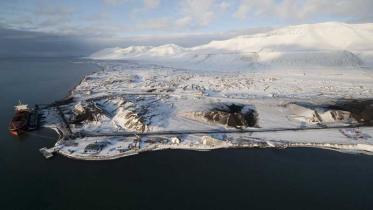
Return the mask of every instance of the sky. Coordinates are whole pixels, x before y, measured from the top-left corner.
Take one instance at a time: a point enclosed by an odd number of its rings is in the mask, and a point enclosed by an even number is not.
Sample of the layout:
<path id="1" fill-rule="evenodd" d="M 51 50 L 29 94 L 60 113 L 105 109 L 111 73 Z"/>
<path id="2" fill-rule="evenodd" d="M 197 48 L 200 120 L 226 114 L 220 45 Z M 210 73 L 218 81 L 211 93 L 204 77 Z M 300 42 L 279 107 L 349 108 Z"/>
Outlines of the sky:
<path id="1" fill-rule="evenodd" d="M 288 25 L 314 23 L 332 21 L 356 23 L 373 22 L 373 0 L 0 0 L 0 47 L 0 56 L 21 56 L 44 55 L 56 56 L 81 55 L 88 54 L 101 48 L 118 46 L 123 47 L 131 45 L 157 45 L 171 42 L 186 47 L 202 44 L 215 39 L 224 39 L 238 35 L 264 31 L 274 28 Z"/>

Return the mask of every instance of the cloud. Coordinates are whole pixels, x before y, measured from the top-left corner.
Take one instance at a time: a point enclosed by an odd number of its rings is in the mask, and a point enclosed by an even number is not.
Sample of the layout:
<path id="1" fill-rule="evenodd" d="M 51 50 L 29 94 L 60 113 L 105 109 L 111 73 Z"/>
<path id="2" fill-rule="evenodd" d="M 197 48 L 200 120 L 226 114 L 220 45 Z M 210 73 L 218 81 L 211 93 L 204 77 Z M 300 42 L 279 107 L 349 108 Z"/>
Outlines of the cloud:
<path id="1" fill-rule="evenodd" d="M 22 15 L 18 15 L 11 19 L 7 18 L 1 19 L 1 12 L 0 15 L 0 24 L 5 28 L 23 31 L 37 32 L 58 35 L 80 36 L 101 37 L 105 36 L 110 37 L 118 36 L 120 33 L 124 33 L 131 30 L 125 24 L 125 22 L 117 21 L 113 19 L 111 14 L 105 10 L 101 10 L 95 13 L 91 12 L 84 14 L 81 9 L 65 3 L 46 1 L 41 1 L 29 8 L 28 7 L 27 13 L 23 12 Z"/>
<path id="2" fill-rule="evenodd" d="M 108 38 L 107 36 L 99 37 L 95 37 L 84 35 L 58 35 L 41 32 L 34 32 L 10 29 L 7 29 L 0 26 L 0 57 L 50 57 L 73 56 L 86 56 L 98 50 L 109 47 L 127 47 L 133 45 L 160 45 L 172 43 L 185 47 L 190 47 L 207 43 L 213 40 L 218 40 L 227 39 L 239 35 L 256 33 L 270 30 L 267 28 L 261 28 L 238 31 L 232 31 L 224 33 L 174 33 L 159 35 L 146 35 L 128 36 L 120 38 Z"/>
<path id="3" fill-rule="evenodd" d="M 160 3 L 160 0 L 144 0 L 144 7 L 148 9 L 154 9 L 158 7 Z"/>
<path id="4" fill-rule="evenodd" d="M 229 9 L 231 5 L 227 2 L 225 1 L 221 2 L 218 4 L 219 9 L 223 11 L 225 11 Z"/>
<path id="5" fill-rule="evenodd" d="M 35 31 L 42 32 L 53 32 L 62 34 L 66 33 L 70 33 L 73 29 L 72 27 L 74 20 L 75 15 L 77 12 L 74 7 L 69 6 L 64 4 L 55 3 L 53 4 L 40 1 L 29 8 L 25 9 L 21 9 L 19 13 L 14 13 L 18 15 L 10 15 L 2 17 L 6 20 L 7 28 Z"/>
<path id="6" fill-rule="evenodd" d="M 214 0 L 183 0 L 180 4 L 180 8 L 176 15 L 180 16 L 176 18 L 165 17 L 155 18 L 148 20 L 142 21 L 137 24 L 136 28 L 142 30 L 153 30 L 174 31 L 182 29 L 187 30 L 199 28 L 208 26 L 216 16 L 215 11 L 224 11 L 228 9 L 230 5 L 224 1 L 218 2 Z M 158 1 L 154 1 L 157 2 L 154 6 L 160 3 Z M 154 0 L 148 0 L 149 2 L 153 2 Z M 147 0 L 143 1 L 147 3 Z M 135 11 L 139 12 L 138 10 Z"/>
<path id="7" fill-rule="evenodd" d="M 287 21 L 298 22 L 315 19 L 322 17 L 337 18 L 346 18 L 350 17 L 361 18 L 371 16 L 371 12 L 373 7 L 373 1 L 369 0 L 327 0 L 329 1 L 321 0 L 284 0 L 280 1 L 274 0 L 241 0 L 239 5 L 234 15 L 236 18 L 245 19 L 249 17 L 257 17 L 287 20 Z"/>
<path id="8" fill-rule="evenodd" d="M 170 29 L 172 25 L 172 22 L 167 18 L 155 18 L 157 19 L 152 19 L 143 21 L 136 25 L 136 28 L 142 30 L 163 30 Z"/>
<path id="9" fill-rule="evenodd" d="M 145 9 L 153 9 L 157 8 L 160 4 L 160 0 L 143 0 L 143 4 Z M 115 6 L 119 5 L 125 2 L 130 1 L 128 0 L 102 0 L 103 3 L 108 5 Z M 139 1 L 137 0 L 133 0 L 133 2 Z"/>
<path id="10" fill-rule="evenodd" d="M 221 33 L 174 33 L 155 35 L 145 35 L 129 36 L 115 42 L 113 46 L 126 47 L 133 45 L 150 45 L 154 46 L 172 43 L 185 47 L 193 47 L 198 45 L 205 44 L 213 40 L 223 40 L 227 39 L 241 35 L 245 35 L 266 32 L 270 31 L 273 28 L 252 28 L 250 29 L 240 30 L 223 32 Z"/>
<path id="11" fill-rule="evenodd" d="M 226 1 L 210 0 L 183 0 L 180 5 L 181 9 L 181 17 L 176 20 L 176 26 L 185 27 L 189 26 L 189 28 L 198 28 L 205 27 L 209 25 L 220 16 L 228 10 L 232 5 Z"/>
<path id="12" fill-rule="evenodd" d="M 102 0 L 104 4 L 115 6 L 120 4 L 126 1 L 127 0 Z"/>
<path id="13" fill-rule="evenodd" d="M 114 40 L 127 36 L 143 34 L 151 36 L 155 34 L 188 33 L 230 30 L 234 28 L 246 28 L 254 23 L 271 25 L 286 24 L 293 24 L 324 21 L 341 21 L 357 23 L 362 22 L 372 22 L 373 18 L 372 14 L 373 0 L 253 0 L 182 0 L 178 1 L 170 0 L 101 0 L 97 3 L 92 1 L 92 9 L 88 9 L 85 5 L 74 1 L 42 0 L 36 0 L 32 3 L 26 4 L 19 0 L 9 1 L 0 1 L 0 27 L 24 31 L 44 33 L 63 36 L 79 36 L 87 39 Z M 102 6 L 102 4 L 113 5 L 119 5 L 114 7 L 108 6 Z M 237 18 L 245 20 L 240 22 Z"/>
<path id="14" fill-rule="evenodd" d="M 0 57 L 50 57 L 73 56 L 82 56 L 86 55 L 96 49 L 84 39 L 82 37 L 68 36 L 54 35 L 46 33 L 40 32 L 34 32 L 10 29 L 0 27 L 0 46 L 2 46 L 0 49 Z"/>
<path id="15" fill-rule="evenodd" d="M 185 0 L 182 4 L 182 12 L 184 15 L 184 20 L 188 19 L 193 20 L 194 24 L 197 26 L 207 26 L 213 19 L 215 15 L 212 9 L 212 8 L 214 4 L 214 0 Z M 190 23 L 193 21 L 189 21 Z"/>
<path id="16" fill-rule="evenodd" d="M 165 31 L 170 31 L 168 32 L 180 30 L 178 29 L 182 28 L 189 27 L 192 21 L 192 17 L 183 17 L 176 20 L 174 20 L 170 18 L 164 17 L 160 17 L 162 18 L 154 18 L 149 20 L 145 20 L 140 22 L 135 25 L 135 30 L 144 30 Z"/>
<path id="17" fill-rule="evenodd" d="M 186 16 L 181 18 L 180 18 L 175 21 L 175 23 L 176 27 L 180 28 L 185 27 L 189 25 L 190 25 L 193 20 L 190 16 Z"/>

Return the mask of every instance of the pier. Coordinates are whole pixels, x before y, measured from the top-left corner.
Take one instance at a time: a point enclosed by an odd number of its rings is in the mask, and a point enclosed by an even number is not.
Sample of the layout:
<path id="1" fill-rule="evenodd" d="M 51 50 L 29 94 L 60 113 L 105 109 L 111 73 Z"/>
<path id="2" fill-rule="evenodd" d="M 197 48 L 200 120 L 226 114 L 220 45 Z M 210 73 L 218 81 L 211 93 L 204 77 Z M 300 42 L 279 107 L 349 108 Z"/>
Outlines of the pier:
<path id="1" fill-rule="evenodd" d="M 39 127 L 39 106 L 37 105 L 35 105 L 34 109 L 31 111 L 28 122 L 28 131 L 30 131 L 37 130 Z"/>
<path id="2" fill-rule="evenodd" d="M 60 117 L 61 117 L 63 124 L 64 122 L 64 127 L 65 127 L 68 134 L 68 136 L 66 136 L 67 138 L 71 136 L 73 135 L 71 134 L 73 134 L 71 129 L 70 126 L 70 125 L 67 121 L 63 112 L 59 106 L 57 106 L 59 105 L 55 106 L 57 110 Z"/>

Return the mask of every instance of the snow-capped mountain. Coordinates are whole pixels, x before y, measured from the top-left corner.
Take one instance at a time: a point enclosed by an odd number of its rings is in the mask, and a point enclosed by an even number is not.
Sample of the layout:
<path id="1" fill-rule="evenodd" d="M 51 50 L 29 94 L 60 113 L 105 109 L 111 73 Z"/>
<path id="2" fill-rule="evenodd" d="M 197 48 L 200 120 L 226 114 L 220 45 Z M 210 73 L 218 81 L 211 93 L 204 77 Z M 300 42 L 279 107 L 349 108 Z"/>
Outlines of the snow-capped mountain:
<path id="1" fill-rule="evenodd" d="M 363 66 L 371 65 L 373 56 L 373 23 L 363 24 L 351 24 L 332 22 L 327 23 L 311 24 L 283 27 L 269 32 L 252 35 L 239 36 L 231 39 L 220 41 L 212 41 L 207 44 L 190 48 L 185 48 L 172 44 L 164 45 L 156 47 L 148 46 L 133 46 L 126 48 L 111 48 L 102 50 L 92 54 L 89 58 L 106 60 L 119 59 L 130 59 L 146 61 L 159 64 L 165 64 L 170 66 L 194 69 L 225 69 L 229 68 L 242 69 L 257 67 L 305 66 L 309 67 L 313 66 L 340 67 Z"/>
<path id="2" fill-rule="evenodd" d="M 131 46 L 127 48 L 121 48 L 117 47 L 113 48 L 107 48 L 99 51 L 95 53 L 90 56 L 91 58 L 102 59 L 114 60 L 118 59 L 122 59 L 126 56 L 131 56 L 140 55 L 144 53 L 153 48 L 154 47 L 148 46 Z"/>

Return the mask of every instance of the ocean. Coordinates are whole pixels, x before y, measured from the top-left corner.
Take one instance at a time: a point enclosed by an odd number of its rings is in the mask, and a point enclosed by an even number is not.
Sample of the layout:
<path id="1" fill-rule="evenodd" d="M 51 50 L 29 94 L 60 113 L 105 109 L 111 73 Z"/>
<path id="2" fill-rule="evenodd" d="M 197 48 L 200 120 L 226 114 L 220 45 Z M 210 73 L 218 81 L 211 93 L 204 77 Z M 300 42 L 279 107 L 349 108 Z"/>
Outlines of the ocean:
<path id="1" fill-rule="evenodd" d="M 373 156 L 341 153 L 333 151 L 305 148 L 279 150 L 273 149 L 229 149 L 206 152 L 167 150 L 147 153 L 111 161 L 80 161 L 70 159 L 57 155 L 48 161 L 37 151 L 42 147 L 51 147 L 57 138 L 53 131 L 45 129 L 20 137 L 13 137 L 8 134 L 8 124 L 13 114 L 13 106 L 19 101 L 30 104 L 46 104 L 62 98 L 87 74 L 101 70 L 95 64 L 74 58 L 2 58 L 0 62 L 0 209 L 80 209 L 255 209 L 371 209 L 373 204 Z"/>

